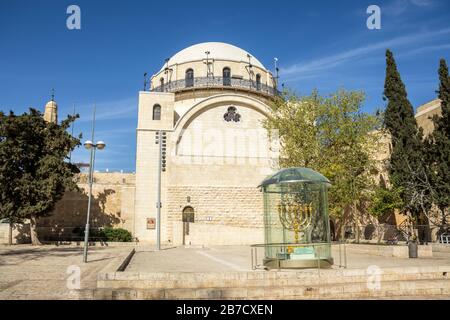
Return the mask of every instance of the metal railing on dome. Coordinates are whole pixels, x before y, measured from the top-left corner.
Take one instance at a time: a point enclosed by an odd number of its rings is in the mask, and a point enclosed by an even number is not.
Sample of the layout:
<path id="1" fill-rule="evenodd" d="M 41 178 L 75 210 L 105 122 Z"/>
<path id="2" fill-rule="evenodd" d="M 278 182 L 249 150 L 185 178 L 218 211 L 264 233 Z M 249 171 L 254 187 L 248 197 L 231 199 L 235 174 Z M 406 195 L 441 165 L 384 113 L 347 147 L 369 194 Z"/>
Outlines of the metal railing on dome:
<path id="1" fill-rule="evenodd" d="M 168 82 L 157 87 L 151 89 L 150 92 L 174 92 L 182 90 L 216 87 L 229 88 L 229 87 L 234 88 L 245 89 L 263 93 L 274 96 L 279 94 L 279 91 L 275 88 L 265 84 L 250 80 L 246 79 L 231 78 L 217 77 L 198 77 L 191 79 L 193 78 L 179 80 Z"/>

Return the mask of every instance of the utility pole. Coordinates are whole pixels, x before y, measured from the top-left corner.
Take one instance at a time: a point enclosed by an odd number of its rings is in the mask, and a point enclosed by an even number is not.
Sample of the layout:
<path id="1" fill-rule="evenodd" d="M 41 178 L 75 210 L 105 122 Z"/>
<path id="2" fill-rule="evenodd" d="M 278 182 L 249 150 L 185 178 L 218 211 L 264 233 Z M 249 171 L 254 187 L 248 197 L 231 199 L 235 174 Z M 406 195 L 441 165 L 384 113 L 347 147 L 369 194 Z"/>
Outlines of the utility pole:
<path id="1" fill-rule="evenodd" d="M 161 184 L 162 172 L 165 172 L 166 168 L 166 132 L 161 130 L 157 130 L 156 135 L 155 144 L 159 145 L 158 169 L 157 194 L 157 199 L 156 206 L 157 210 L 156 223 L 157 235 L 156 244 L 157 250 L 161 250 L 161 209 L 162 205 L 161 200 Z"/>

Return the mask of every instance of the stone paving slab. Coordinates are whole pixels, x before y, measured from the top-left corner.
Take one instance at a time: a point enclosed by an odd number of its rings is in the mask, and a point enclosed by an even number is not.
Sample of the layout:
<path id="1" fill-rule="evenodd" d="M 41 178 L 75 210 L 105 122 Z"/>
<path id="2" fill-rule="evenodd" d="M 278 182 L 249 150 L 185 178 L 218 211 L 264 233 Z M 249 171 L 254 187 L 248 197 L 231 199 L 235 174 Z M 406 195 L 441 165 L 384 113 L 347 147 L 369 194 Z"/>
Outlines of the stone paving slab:
<path id="1" fill-rule="evenodd" d="M 15 246 L 0 246 L 0 300 L 13 299 L 78 299 L 78 292 L 67 289 L 67 280 L 69 276 L 66 269 L 70 266 L 79 266 L 81 271 L 81 289 L 92 289 L 96 287 L 97 274 L 108 266 L 124 259 L 131 249 L 127 247 L 98 247 L 90 248 L 88 257 L 89 263 L 82 263 L 83 247 L 47 246 L 34 247 L 27 245 L 17 245 Z"/>
<path id="2" fill-rule="evenodd" d="M 151 248 L 146 249 L 142 248 L 137 250 L 126 270 L 127 272 L 220 272 L 243 271 L 251 271 L 251 251 L 249 246 L 214 246 L 210 247 L 180 247 L 158 251 Z M 398 267 L 409 267 L 414 266 L 418 267 L 435 266 L 450 266 L 450 253 L 440 252 L 435 253 L 432 257 L 423 257 L 415 259 L 381 256 L 355 252 L 347 249 L 347 269 L 365 269 L 373 264 L 381 268 Z M 332 251 L 335 262 L 333 269 L 339 269 L 339 254 L 338 247 L 334 246 Z M 263 250 L 258 251 L 258 259 L 260 264 L 263 256 Z M 344 264 L 343 257 L 341 263 Z"/>

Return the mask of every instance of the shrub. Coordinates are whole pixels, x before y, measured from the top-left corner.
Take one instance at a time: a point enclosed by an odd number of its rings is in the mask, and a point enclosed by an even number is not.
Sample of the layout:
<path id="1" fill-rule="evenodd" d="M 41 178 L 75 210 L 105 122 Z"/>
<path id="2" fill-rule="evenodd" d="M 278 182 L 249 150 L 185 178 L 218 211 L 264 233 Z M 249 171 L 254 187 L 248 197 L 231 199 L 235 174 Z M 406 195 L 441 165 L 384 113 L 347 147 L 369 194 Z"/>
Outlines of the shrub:
<path id="1" fill-rule="evenodd" d="M 103 229 L 103 233 L 106 237 L 106 241 L 121 242 L 131 242 L 132 240 L 132 234 L 127 230 L 120 228 L 115 229 L 113 228 L 108 227 Z"/>
<path id="2" fill-rule="evenodd" d="M 100 229 L 97 228 L 93 229 L 90 228 L 89 235 L 90 241 L 98 241 L 103 240 L 101 241 L 122 242 L 132 242 L 132 234 L 127 230 L 120 228 L 105 227 Z M 75 227 L 72 232 L 79 238 L 84 238 L 84 233 L 85 227 Z"/>
<path id="3" fill-rule="evenodd" d="M 104 240 L 106 239 L 106 235 L 105 235 L 103 230 L 102 229 L 94 228 L 96 229 L 90 228 L 89 231 L 89 235 L 90 241 L 92 241 L 100 239 Z M 72 230 L 72 233 L 78 238 L 84 239 L 85 233 L 85 227 L 77 227 Z M 91 239 L 94 238 L 96 239 Z"/>

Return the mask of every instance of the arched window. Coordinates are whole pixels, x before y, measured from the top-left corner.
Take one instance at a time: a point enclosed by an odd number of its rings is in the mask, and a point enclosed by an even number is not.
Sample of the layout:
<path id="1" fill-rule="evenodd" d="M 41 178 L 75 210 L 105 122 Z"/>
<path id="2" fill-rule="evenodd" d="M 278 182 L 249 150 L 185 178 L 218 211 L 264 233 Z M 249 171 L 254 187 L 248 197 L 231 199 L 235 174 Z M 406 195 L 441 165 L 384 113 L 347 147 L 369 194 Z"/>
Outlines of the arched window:
<path id="1" fill-rule="evenodd" d="M 155 104 L 153 107 L 153 120 L 161 120 L 161 106 L 159 104 Z"/>
<path id="2" fill-rule="evenodd" d="M 186 71 L 185 78 L 185 83 L 186 87 L 193 87 L 194 85 L 194 73 L 193 69 L 189 69 Z"/>
<path id="3" fill-rule="evenodd" d="M 164 78 L 161 78 L 160 81 L 160 92 L 164 92 L 165 90 L 164 91 L 165 83 Z"/>
<path id="4" fill-rule="evenodd" d="M 223 70 L 223 85 L 226 86 L 231 86 L 231 69 L 227 67 L 226 66 Z"/>
<path id="5" fill-rule="evenodd" d="M 261 90 L 261 76 L 262 75 L 258 74 L 256 76 L 256 88 L 257 90 Z"/>

